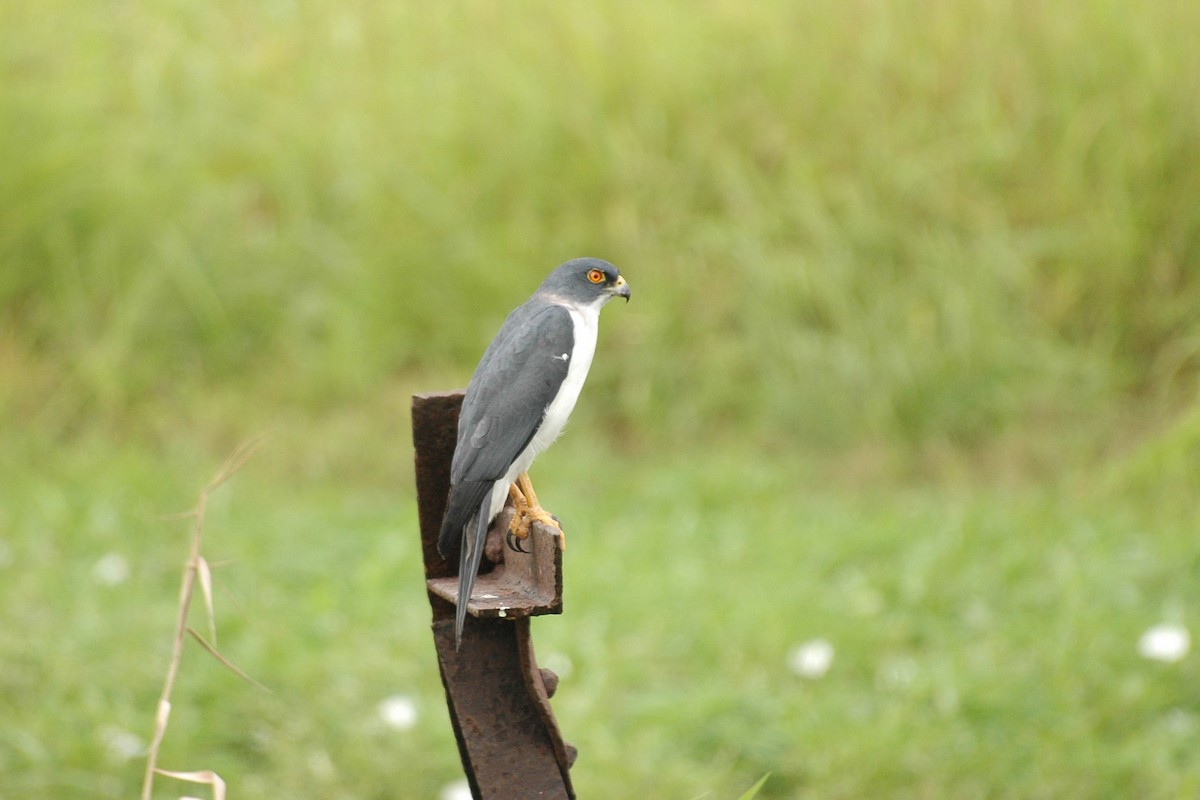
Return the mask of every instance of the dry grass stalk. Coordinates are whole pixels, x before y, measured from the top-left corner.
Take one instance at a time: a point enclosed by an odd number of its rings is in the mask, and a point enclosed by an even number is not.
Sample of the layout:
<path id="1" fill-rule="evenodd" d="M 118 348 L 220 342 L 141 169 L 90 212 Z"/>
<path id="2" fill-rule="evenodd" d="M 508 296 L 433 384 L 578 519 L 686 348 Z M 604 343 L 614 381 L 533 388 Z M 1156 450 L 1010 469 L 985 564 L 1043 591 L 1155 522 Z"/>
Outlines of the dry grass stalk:
<path id="1" fill-rule="evenodd" d="M 173 647 L 162 691 L 155 714 L 155 729 L 149 748 L 141 795 L 142 800 L 150 800 L 155 774 L 211 786 L 214 800 L 225 800 L 225 784 L 219 776 L 210 771 L 178 772 L 159 769 L 157 765 L 158 754 L 167 729 L 171 708 L 170 699 L 181 661 L 185 635 L 192 635 L 203 648 L 236 674 L 262 688 L 260 684 L 250 678 L 217 651 L 215 620 L 212 595 L 211 567 L 201 553 L 206 507 L 210 495 L 237 472 L 249 459 L 263 442 L 264 436 L 258 436 L 236 448 L 214 477 L 200 493 L 195 507 L 177 518 L 192 518 L 194 522 L 190 553 L 183 574 Z M 199 582 L 207 613 L 211 644 L 186 624 L 197 581 Z"/>

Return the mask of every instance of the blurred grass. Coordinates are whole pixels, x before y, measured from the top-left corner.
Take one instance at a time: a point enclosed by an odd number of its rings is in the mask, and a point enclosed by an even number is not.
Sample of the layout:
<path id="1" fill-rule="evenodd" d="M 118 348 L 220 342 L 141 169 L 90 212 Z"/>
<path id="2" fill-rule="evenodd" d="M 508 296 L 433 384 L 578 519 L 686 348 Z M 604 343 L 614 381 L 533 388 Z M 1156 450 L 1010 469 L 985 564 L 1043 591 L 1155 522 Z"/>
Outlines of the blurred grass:
<path id="1" fill-rule="evenodd" d="M 22 796 L 131 796 L 139 770 L 105 743 L 112 730 L 148 735 L 167 650 L 185 534 L 157 517 L 186 508 L 234 443 L 269 429 L 270 443 L 210 513 L 209 559 L 233 561 L 217 573 L 222 651 L 276 693 L 262 696 L 194 649 L 186 654 L 164 766 L 217 769 L 239 796 L 433 797 L 458 770 L 428 645 L 412 504 L 406 411 L 409 393 L 461 385 L 502 318 L 559 261 L 584 253 L 613 259 L 632 282 L 634 302 L 606 312 L 600 352 L 573 427 L 538 474 L 542 496 L 574 527 L 566 618 L 538 623 L 539 650 L 575 667 L 554 704 L 580 755 L 581 796 L 737 796 L 770 771 L 759 797 L 1174 797 L 1195 794 L 1200 776 L 1195 656 L 1173 666 L 1140 662 L 1133 645 L 1149 624 L 1195 618 L 1200 481 L 1200 103 L 1200 6 L 1190 3 L 968 3 L 469 5 L 123 2 L 94 6 L 0 3 L 0 521 L 0 775 Z M 834 668 L 818 683 L 788 673 L 788 649 L 817 636 L 836 646 Z M 422 720 L 412 732 L 386 731 L 375 706 L 393 691 L 416 697 Z M 110 552 L 128 559 L 130 580 L 107 587 L 94 568 Z"/>
<path id="2" fill-rule="evenodd" d="M 86 14 L 55 2 L 5 5 L 0 151 L 0 303 L 9 401 L 58 427 L 237 381 L 312 407 L 358 397 L 396 375 L 470 365 L 502 317 L 554 263 L 582 252 L 609 257 L 629 273 L 640 309 L 605 334 L 616 356 L 597 362 L 608 418 L 636 437 L 707 435 L 715 421 L 769 441 L 851 443 L 865 437 L 972 445 L 1027 419 L 1076 420 L 1115 400 L 1191 385 L 1198 361 L 1200 190 L 1200 56 L 1189 40 L 1200 18 L 1194 3 L 1090 3 L 1069 12 L 1035 3 L 845 4 L 839 11 L 790 3 L 565 7 L 547 4 L 525 14 L 479 5 L 432 8 L 359 4 L 123 4 Z"/>
<path id="3" fill-rule="evenodd" d="M 908 485 L 846 487 L 809 458 L 763 460 L 748 452 L 626 460 L 579 434 L 560 441 L 539 472 L 539 488 L 573 529 L 565 616 L 536 623 L 540 659 L 564 675 L 555 713 L 581 756 L 574 775 L 581 796 L 736 797 L 770 770 L 760 797 L 1184 797 L 1200 790 L 1198 660 L 1161 665 L 1138 658 L 1136 640 L 1150 624 L 1191 619 L 1200 597 L 1195 539 L 1196 491 L 1150 502 L 1126 480 L 1118 491 L 1082 476 L 1045 489 Z M 162 763 L 169 768 L 212 768 L 244 797 L 433 797 L 460 773 L 429 642 L 412 501 L 389 486 L 318 477 L 279 481 L 283 449 L 269 445 L 210 504 L 205 551 L 215 568 L 221 650 L 272 692 L 242 682 L 194 646 L 186 650 Z M 0 514 L 2 621 L 0 769 L 13 796 L 121 797 L 137 791 L 141 763 L 109 745 L 113 730 L 148 739 L 170 635 L 189 523 L 160 521 L 160 513 L 186 507 L 213 467 L 179 454 L 172 461 L 101 438 L 44 464 L 31 440 L 0 455 L 9 497 Z M 829 640 L 836 652 L 828 676 L 804 680 L 787 668 L 790 649 L 813 637 Z M 412 730 L 391 730 L 376 707 L 394 693 L 414 699 L 419 719 Z M 114 552 L 128 561 L 130 578 L 109 586 L 97 565 Z M 597 462 L 622 475 L 611 487 L 591 493 Z"/>

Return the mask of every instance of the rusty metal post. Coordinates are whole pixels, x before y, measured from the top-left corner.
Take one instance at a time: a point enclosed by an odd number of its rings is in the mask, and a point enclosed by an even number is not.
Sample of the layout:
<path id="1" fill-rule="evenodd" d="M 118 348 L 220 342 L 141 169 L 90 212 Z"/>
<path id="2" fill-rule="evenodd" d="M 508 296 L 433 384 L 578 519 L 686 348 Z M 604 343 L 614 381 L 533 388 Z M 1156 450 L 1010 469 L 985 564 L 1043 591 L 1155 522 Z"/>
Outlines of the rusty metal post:
<path id="1" fill-rule="evenodd" d="M 569 772 L 576 750 L 563 742 L 549 702 L 558 680 L 551 671 L 537 668 L 530 632 L 530 616 L 562 612 L 562 562 L 555 529 L 535 522 L 525 555 L 494 546 L 497 530 L 507 525 L 508 515 L 498 517 L 485 552 L 492 563 L 491 571 L 478 577 L 468 609 L 461 650 L 454 650 L 454 602 L 457 590 L 457 564 L 443 559 L 435 548 L 449 488 L 449 477 L 463 392 L 414 395 L 412 417 L 419 519 L 428 597 L 432 608 L 434 642 L 450 715 L 465 772 L 475 800 L 506 800 L 529 797 L 574 799 Z"/>

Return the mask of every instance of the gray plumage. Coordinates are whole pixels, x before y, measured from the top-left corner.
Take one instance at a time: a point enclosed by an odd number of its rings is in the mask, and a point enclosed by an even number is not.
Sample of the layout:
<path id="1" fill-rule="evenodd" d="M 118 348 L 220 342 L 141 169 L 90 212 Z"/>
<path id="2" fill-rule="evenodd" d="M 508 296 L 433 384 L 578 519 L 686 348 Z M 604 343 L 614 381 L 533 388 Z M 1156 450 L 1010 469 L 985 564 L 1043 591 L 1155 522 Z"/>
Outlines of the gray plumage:
<path id="1" fill-rule="evenodd" d="M 507 499 L 509 486 L 560 433 L 572 409 L 592 360 L 599 309 L 616 295 L 629 299 L 629 287 L 613 265 L 598 259 L 583 258 L 567 262 L 553 270 L 530 299 L 511 313 L 482 357 L 468 385 L 459 418 L 457 443 L 451 467 L 451 486 L 438 543 L 439 552 L 447 558 L 460 543 L 460 579 L 456 615 L 456 645 L 460 642 L 467 606 L 479 566 L 488 527 Z"/>

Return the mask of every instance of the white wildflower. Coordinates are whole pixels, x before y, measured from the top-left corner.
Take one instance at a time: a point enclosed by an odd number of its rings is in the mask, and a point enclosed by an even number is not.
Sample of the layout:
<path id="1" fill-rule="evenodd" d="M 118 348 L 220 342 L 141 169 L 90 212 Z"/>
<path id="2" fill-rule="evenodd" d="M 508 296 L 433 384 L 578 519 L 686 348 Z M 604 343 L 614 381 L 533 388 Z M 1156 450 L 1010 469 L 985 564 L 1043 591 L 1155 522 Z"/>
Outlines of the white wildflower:
<path id="1" fill-rule="evenodd" d="M 563 653 L 559 652 L 549 652 L 542 660 L 541 666 L 554 672 L 560 679 L 564 679 L 571 675 L 573 668 L 573 662 L 570 657 Z"/>
<path id="2" fill-rule="evenodd" d="M 97 582 L 107 586 L 116 586 L 126 581 L 130 574 L 130 568 L 127 559 L 120 553 L 113 552 L 105 555 L 96 562 L 92 569 L 92 575 Z"/>
<path id="3" fill-rule="evenodd" d="M 1191 642 L 1188 630 L 1180 624 L 1172 623 L 1161 623 L 1150 628 L 1143 633 L 1138 642 L 1138 652 L 1143 658 L 1169 663 L 1178 662 L 1186 656 L 1190 649 Z"/>
<path id="4" fill-rule="evenodd" d="M 408 730 L 414 727 L 418 718 L 417 708 L 413 699 L 405 695 L 396 694 L 388 697 L 381 701 L 378 707 L 378 714 L 386 725 L 396 730 Z"/>
<path id="5" fill-rule="evenodd" d="M 109 756 L 113 761 L 120 762 L 128 761 L 145 755 L 146 745 L 136 734 L 114 726 L 108 726 L 103 729 L 101 736 L 106 750 Z"/>
<path id="6" fill-rule="evenodd" d="M 801 677 L 809 679 L 819 679 L 825 676 L 832 664 L 834 656 L 834 646 L 825 639 L 815 639 L 800 644 L 791 650 L 788 659 L 789 666 L 794 673 Z"/>
<path id="7" fill-rule="evenodd" d="M 443 788 L 439 796 L 440 800 L 472 800 L 472 796 L 469 783 L 464 779 L 447 785 Z"/>

